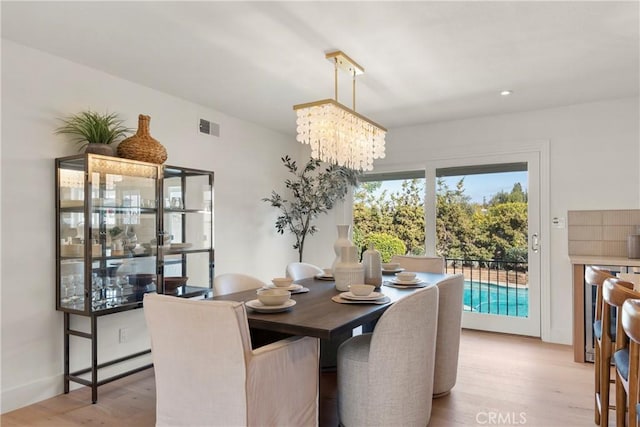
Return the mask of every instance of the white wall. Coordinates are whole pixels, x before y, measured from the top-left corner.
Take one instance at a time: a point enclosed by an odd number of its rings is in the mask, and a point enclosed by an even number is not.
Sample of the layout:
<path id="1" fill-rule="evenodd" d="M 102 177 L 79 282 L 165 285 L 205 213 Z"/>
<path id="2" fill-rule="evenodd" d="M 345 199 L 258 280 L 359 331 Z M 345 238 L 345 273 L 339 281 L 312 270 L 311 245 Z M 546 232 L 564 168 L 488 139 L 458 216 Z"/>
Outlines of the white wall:
<path id="1" fill-rule="evenodd" d="M 136 127 L 138 113 L 151 115 L 151 134 L 167 148 L 170 164 L 215 171 L 215 240 L 216 274 L 228 272 L 245 272 L 265 280 L 283 274 L 286 263 L 296 260 L 290 237 L 277 235 L 273 227 L 276 211 L 261 200 L 274 189 L 282 189 L 285 172 L 279 160 L 282 155 L 299 153 L 299 144 L 292 138 L 206 108 L 15 43 L 2 40 L 2 79 L 1 202 L 2 210 L 0 235 L 2 248 L 1 271 L 2 368 L 1 379 L 3 412 L 62 393 L 63 348 L 62 313 L 55 311 L 54 206 L 54 158 L 74 154 L 77 148 L 52 132 L 59 124 L 56 119 L 90 108 L 97 111 L 118 112 L 130 127 Z M 100 360 L 104 361 L 149 346 L 142 310 L 99 318 Z M 220 138 L 200 134 L 196 128 L 201 117 L 220 123 Z M 72 355 L 72 363 L 77 366 L 87 366 L 88 346 L 83 342 Z M 130 329 L 130 343 L 118 344 L 118 329 L 124 325 Z M 82 327 L 87 328 L 87 322 L 79 322 Z"/>
<path id="2" fill-rule="evenodd" d="M 549 140 L 549 177 L 550 183 L 548 217 L 566 217 L 569 209 L 638 209 L 640 204 L 640 142 L 638 98 L 627 98 L 514 114 L 486 117 L 395 129 L 387 136 L 387 157 L 375 164 L 376 171 L 422 168 L 430 160 L 459 156 L 466 157 L 472 154 L 497 148 L 501 151 L 523 147 L 535 141 Z M 567 229 L 548 229 L 542 231 L 541 237 L 550 256 L 550 315 L 546 341 L 570 344 L 572 340 L 572 302 L 571 272 L 567 249 Z"/>

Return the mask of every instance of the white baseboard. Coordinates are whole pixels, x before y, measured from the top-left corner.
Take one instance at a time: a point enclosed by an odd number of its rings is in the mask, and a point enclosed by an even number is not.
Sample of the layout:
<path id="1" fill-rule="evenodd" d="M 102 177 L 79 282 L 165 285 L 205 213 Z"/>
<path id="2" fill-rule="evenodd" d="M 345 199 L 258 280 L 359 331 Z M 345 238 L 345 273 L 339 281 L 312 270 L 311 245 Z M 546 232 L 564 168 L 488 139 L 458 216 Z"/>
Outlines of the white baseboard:
<path id="1" fill-rule="evenodd" d="M 550 332 L 548 339 L 545 339 L 546 342 L 554 343 L 557 344 L 572 345 L 573 337 L 573 333 L 572 329 L 566 328 L 551 328 L 549 332 Z"/>
<path id="2" fill-rule="evenodd" d="M 4 413 L 27 406 L 58 395 L 63 393 L 63 374 L 50 377 L 44 378 L 34 382 L 6 390 L 2 390 L 0 401 L 0 413 Z"/>
<path id="3" fill-rule="evenodd" d="M 4 413 L 30 405 L 59 395 L 64 393 L 63 374 L 59 374 L 51 377 L 41 379 L 25 385 L 2 391 L 0 402 L 0 413 Z M 147 354 L 131 360 L 123 362 L 119 364 L 101 369 L 99 379 L 115 375 L 126 370 L 130 370 L 152 362 L 151 354 Z M 85 386 L 78 383 L 70 382 L 70 390 L 72 391 Z M 98 396 L 101 390 L 98 389 Z"/>

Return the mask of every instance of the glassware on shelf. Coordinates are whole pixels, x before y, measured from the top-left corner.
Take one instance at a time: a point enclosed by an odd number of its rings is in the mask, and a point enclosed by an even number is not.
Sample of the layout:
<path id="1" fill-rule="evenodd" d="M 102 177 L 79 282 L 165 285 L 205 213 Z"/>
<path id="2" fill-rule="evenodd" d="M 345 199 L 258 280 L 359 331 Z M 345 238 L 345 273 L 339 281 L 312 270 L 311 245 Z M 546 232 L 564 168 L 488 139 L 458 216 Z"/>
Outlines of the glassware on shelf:
<path id="1" fill-rule="evenodd" d="M 92 273 L 92 303 L 93 309 L 100 309 L 105 308 L 106 304 L 106 293 L 103 282 L 103 278 L 96 273 Z"/>
<path id="2" fill-rule="evenodd" d="M 105 287 L 106 301 L 107 307 L 114 307 L 120 304 L 121 295 L 122 295 L 121 287 L 119 287 L 115 278 L 109 277 L 105 277 L 105 282 L 106 286 Z"/>
<path id="3" fill-rule="evenodd" d="M 119 275 L 117 278 L 118 283 L 122 290 L 122 299 L 123 301 L 128 300 L 128 297 L 133 294 L 133 287 L 130 283 L 127 275 Z"/>
<path id="4" fill-rule="evenodd" d="M 70 275 L 66 275 L 61 277 L 61 303 L 65 306 L 69 306 L 72 300 L 71 297 L 73 293 L 75 285 L 73 283 L 73 277 Z"/>

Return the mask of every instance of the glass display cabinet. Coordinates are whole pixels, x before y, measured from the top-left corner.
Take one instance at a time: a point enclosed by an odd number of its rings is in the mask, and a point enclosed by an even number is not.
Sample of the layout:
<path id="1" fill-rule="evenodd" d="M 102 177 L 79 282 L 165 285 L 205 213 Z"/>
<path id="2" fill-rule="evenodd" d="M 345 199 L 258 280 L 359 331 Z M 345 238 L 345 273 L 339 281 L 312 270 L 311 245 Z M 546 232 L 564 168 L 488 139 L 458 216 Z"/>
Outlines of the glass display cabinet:
<path id="1" fill-rule="evenodd" d="M 213 281 L 214 251 L 213 244 L 214 239 L 213 230 L 213 172 L 165 165 L 163 172 L 162 188 L 163 204 L 161 223 L 163 242 L 159 249 L 162 254 L 162 272 L 165 279 L 164 292 L 168 294 L 192 296 L 200 294 L 211 289 Z M 186 285 L 181 285 L 186 279 Z"/>
<path id="2" fill-rule="evenodd" d="M 213 233 L 213 172 L 170 166 L 166 166 L 92 154 L 83 154 L 56 159 L 56 308 L 64 313 L 64 391 L 68 393 L 70 381 L 92 387 L 92 402 L 97 401 L 97 386 L 152 366 L 148 364 L 99 381 L 97 370 L 148 354 L 149 349 L 110 361 L 98 364 L 97 345 L 97 319 L 101 316 L 142 307 L 144 293 L 155 292 L 189 298 L 203 298 L 212 289 L 214 260 Z M 76 372 L 69 372 L 70 336 L 89 339 L 91 343 L 91 366 Z M 89 333 L 71 329 L 71 315 L 89 316 L 91 325 Z"/>

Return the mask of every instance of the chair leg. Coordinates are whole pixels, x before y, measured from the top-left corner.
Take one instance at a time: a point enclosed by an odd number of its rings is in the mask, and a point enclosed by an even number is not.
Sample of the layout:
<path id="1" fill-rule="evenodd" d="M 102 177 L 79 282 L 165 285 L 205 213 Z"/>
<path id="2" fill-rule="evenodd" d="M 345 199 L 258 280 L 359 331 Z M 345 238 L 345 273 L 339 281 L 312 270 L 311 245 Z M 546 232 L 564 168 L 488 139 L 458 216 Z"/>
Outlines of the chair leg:
<path id="1" fill-rule="evenodd" d="M 594 366 L 595 375 L 594 384 L 595 384 L 594 391 L 594 421 L 596 425 L 600 425 L 600 417 L 602 405 L 601 404 L 601 398 L 600 375 L 600 365 L 601 351 L 599 342 L 596 338 L 594 348 L 595 357 Z"/>
<path id="2" fill-rule="evenodd" d="M 627 394 L 622 379 L 616 369 L 616 427 L 625 427 L 627 404 L 626 406 Z"/>
<path id="3" fill-rule="evenodd" d="M 611 369 L 610 370 L 611 356 L 611 347 L 604 342 L 600 349 L 600 357 L 601 363 L 598 365 L 601 367 L 600 372 L 600 405 L 601 409 L 600 418 L 600 427 L 608 427 L 609 415 L 610 389 Z"/>
<path id="4" fill-rule="evenodd" d="M 638 366 L 638 360 L 640 356 L 638 352 L 638 344 L 631 339 L 629 347 L 629 363 L 628 386 L 628 423 L 629 427 L 638 427 L 637 410 L 637 406 L 639 393 Z"/>

